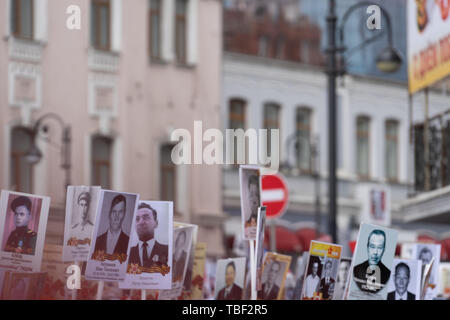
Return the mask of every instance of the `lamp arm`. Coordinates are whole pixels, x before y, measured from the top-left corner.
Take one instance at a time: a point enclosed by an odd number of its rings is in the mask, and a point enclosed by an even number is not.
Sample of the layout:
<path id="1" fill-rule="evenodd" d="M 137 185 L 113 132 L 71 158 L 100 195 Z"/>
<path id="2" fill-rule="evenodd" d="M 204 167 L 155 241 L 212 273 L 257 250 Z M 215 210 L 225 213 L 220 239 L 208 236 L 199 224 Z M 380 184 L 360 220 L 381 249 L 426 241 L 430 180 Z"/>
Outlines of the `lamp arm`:
<path id="1" fill-rule="evenodd" d="M 35 125 L 33 130 L 35 134 L 36 134 L 43 123 L 45 119 L 53 119 L 57 121 L 60 125 L 63 130 L 67 127 L 66 126 L 64 122 L 60 116 L 54 113 L 49 113 L 44 115 L 36 121 Z"/>
<path id="2" fill-rule="evenodd" d="M 344 28 L 347 21 L 350 15 L 357 9 L 368 6 L 372 5 L 376 5 L 376 4 L 373 3 L 368 1 L 364 1 L 356 4 L 352 6 L 345 12 L 340 25 L 338 29 L 340 42 L 341 46 L 343 46 L 345 42 L 344 41 Z M 377 5 L 381 11 L 386 18 L 388 37 L 388 42 L 391 47 L 392 45 L 392 29 L 390 16 L 388 12 L 381 6 Z"/>

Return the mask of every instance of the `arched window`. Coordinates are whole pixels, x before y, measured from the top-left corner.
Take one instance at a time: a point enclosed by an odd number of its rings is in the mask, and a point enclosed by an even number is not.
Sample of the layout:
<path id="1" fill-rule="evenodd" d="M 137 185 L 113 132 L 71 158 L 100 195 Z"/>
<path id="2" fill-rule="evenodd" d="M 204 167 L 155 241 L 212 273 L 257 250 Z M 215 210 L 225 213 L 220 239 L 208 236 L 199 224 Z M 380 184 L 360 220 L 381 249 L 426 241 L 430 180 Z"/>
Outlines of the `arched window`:
<path id="1" fill-rule="evenodd" d="M 310 108 L 304 107 L 299 107 L 296 111 L 296 133 L 297 137 L 296 142 L 296 151 L 297 167 L 303 172 L 310 172 L 311 166 L 311 159 L 310 154 L 311 150 L 311 122 L 312 112 Z"/>
<path id="2" fill-rule="evenodd" d="M 271 135 L 270 132 L 271 129 L 279 129 L 280 127 L 280 112 L 281 108 L 279 104 L 273 103 L 266 103 L 264 106 L 264 117 L 263 128 L 268 130 L 267 135 L 268 139 L 267 144 L 267 153 L 268 155 L 272 155 Z"/>
<path id="3" fill-rule="evenodd" d="M 385 123 L 385 171 L 387 180 L 394 182 L 398 180 L 398 132 L 399 122 L 396 120 L 387 120 Z"/>
<path id="4" fill-rule="evenodd" d="M 370 118 L 366 116 L 358 116 L 356 120 L 356 159 L 357 173 L 360 178 L 364 179 L 368 179 L 370 176 L 370 122 Z"/>
<path id="5" fill-rule="evenodd" d="M 13 190 L 26 193 L 32 193 L 33 175 L 33 166 L 27 162 L 25 156 L 32 144 L 32 135 L 28 128 L 16 127 L 11 130 L 11 137 L 10 144 L 11 142 L 10 169 L 10 188 Z"/>
<path id="6" fill-rule="evenodd" d="M 113 140 L 108 137 L 97 135 L 92 138 L 91 151 L 92 163 L 91 180 L 91 184 L 95 186 L 100 186 L 105 189 L 111 189 L 112 185 L 112 148 Z"/>

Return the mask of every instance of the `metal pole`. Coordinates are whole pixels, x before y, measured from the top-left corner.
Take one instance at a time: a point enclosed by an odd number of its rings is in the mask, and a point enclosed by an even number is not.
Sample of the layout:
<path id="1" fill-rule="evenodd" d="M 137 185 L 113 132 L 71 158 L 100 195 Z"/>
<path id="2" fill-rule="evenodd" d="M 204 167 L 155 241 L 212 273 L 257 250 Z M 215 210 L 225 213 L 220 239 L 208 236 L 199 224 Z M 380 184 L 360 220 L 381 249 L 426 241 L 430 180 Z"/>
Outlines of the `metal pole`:
<path id="1" fill-rule="evenodd" d="M 326 19 L 327 20 L 328 40 L 328 46 L 327 50 L 328 58 L 327 72 L 328 76 L 328 111 L 329 133 L 329 139 L 328 143 L 329 147 L 329 199 L 329 230 L 334 243 L 338 242 L 337 236 L 336 219 L 337 214 L 336 199 L 336 154 L 337 150 L 336 145 L 336 82 L 337 75 L 336 60 L 336 54 L 337 50 L 336 45 L 336 28 L 337 18 L 335 12 L 335 0 L 329 0 L 329 13 Z"/>
<path id="2" fill-rule="evenodd" d="M 276 226 L 275 221 L 273 218 L 270 225 L 270 251 L 272 252 L 276 252 Z"/>
<path id="3" fill-rule="evenodd" d="M 425 186 L 425 191 L 429 191 L 430 189 L 430 177 L 429 156 L 429 144 L 428 140 L 429 120 L 429 96 L 428 87 L 426 87 L 424 93 L 425 102 L 424 115 L 425 118 L 423 134 L 424 151 L 425 169 L 425 181 L 424 188 Z"/>

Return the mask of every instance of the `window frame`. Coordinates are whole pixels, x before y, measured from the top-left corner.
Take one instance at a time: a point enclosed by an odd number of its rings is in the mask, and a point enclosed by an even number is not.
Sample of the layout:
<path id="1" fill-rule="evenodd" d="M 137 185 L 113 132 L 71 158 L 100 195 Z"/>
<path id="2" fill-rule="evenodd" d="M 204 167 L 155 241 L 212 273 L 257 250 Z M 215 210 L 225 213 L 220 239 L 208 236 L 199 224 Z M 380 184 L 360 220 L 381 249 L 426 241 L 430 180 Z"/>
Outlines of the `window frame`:
<path id="1" fill-rule="evenodd" d="M 300 161 L 298 152 L 296 154 L 296 163 L 297 167 L 300 171 L 301 174 L 312 174 L 312 159 L 311 150 L 312 144 L 311 146 L 312 130 L 312 118 L 313 112 L 312 108 L 305 106 L 300 106 L 296 108 L 295 121 L 295 133 L 297 138 L 301 132 L 308 132 L 309 141 L 308 168 L 306 169 L 299 167 Z M 300 112 L 306 112 L 308 115 L 308 125 L 302 128 L 303 125 L 298 122 L 298 116 Z"/>
<path id="2" fill-rule="evenodd" d="M 174 39 L 175 43 L 174 47 L 175 55 L 175 59 L 178 64 L 183 65 L 187 65 L 187 54 L 188 34 L 187 30 L 188 24 L 188 8 L 189 0 L 175 0 L 175 28 L 174 32 L 175 34 Z M 179 44 L 180 35 L 178 31 L 178 23 L 182 23 L 183 25 L 184 35 L 183 33 L 184 40 L 183 42 L 184 46 L 180 51 Z M 177 6 L 179 1 L 185 1 L 185 11 L 182 15 L 177 12 Z M 179 53 L 182 53 L 181 57 L 180 57 Z"/>
<path id="3" fill-rule="evenodd" d="M 105 51 L 111 51 L 111 44 L 112 30 L 111 26 L 112 12 L 111 0 L 91 0 L 91 5 L 92 3 L 91 9 L 95 12 L 91 12 L 91 15 L 95 15 L 94 21 L 95 25 L 91 25 L 91 29 L 93 26 L 95 29 L 95 39 L 91 39 L 91 44 L 96 50 Z M 108 32 L 107 38 L 107 42 L 106 46 L 102 46 L 100 42 L 101 34 L 101 10 L 102 6 L 108 8 L 108 26 L 107 30 Z M 92 24 L 92 18 L 91 21 Z"/>
<path id="4" fill-rule="evenodd" d="M 9 182 L 8 183 L 12 189 L 17 192 L 33 193 L 34 177 L 34 165 L 30 164 L 31 173 L 29 178 L 30 182 L 30 189 L 28 190 L 23 189 L 21 185 L 22 176 L 20 168 L 20 158 L 25 156 L 27 152 L 25 151 L 14 151 L 13 148 L 14 130 L 20 130 L 29 135 L 31 141 L 32 137 L 32 133 L 30 129 L 26 127 L 22 126 L 15 126 L 11 128 L 11 132 L 10 143 L 11 143 L 10 150 L 10 154 L 9 156 L 10 162 L 9 166 L 10 172 Z M 12 188 L 12 176 L 14 176 L 15 188 Z M 15 170 L 11 170 L 13 162 Z M 32 143 L 32 141 L 29 142 Z"/>
<path id="5" fill-rule="evenodd" d="M 389 182 L 393 183 L 397 183 L 399 180 L 399 170 L 398 172 L 399 166 L 399 131 L 400 123 L 398 120 L 394 119 L 387 119 L 385 122 L 385 176 L 388 181 Z M 391 141 L 395 141 L 396 148 L 395 151 L 396 151 L 395 158 L 395 178 L 393 175 L 392 177 L 388 176 L 388 168 L 387 163 L 388 163 L 387 159 L 388 153 L 388 141 Z M 388 133 L 388 126 L 393 124 L 394 126 L 395 124 L 396 133 L 394 137 L 390 136 Z"/>
<path id="6" fill-rule="evenodd" d="M 371 123 L 371 119 L 369 116 L 365 115 L 360 115 L 356 117 L 356 169 L 357 175 L 360 180 L 370 180 L 371 178 L 371 146 L 370 135 Z M 367 159 L 367 174 L 363 174 L 360 172 L 359 163 L 359 157 L 358 140 L 361 136 L 367 138 L 367 148 L 368 152 Z M 361 132 L 358 127 L 358 121 L 363 120 L 367 121 L 367 132 Z"/>
<path id="7" fill-rule="evenodd" d="M 162 14 L 162 2 L 161 0 L 157 0 L 158 2 L 158 9 L 155 9 L 151 7 L 152 0 L 149 0 L 148 17 L 148 26 L 149 38 L 148 36 L 149 43 L 148 47 L 150 59 L 158 61 L 162 59 L 162 50 L 161 46 L 162 42 L 161 40 L 162 20 L 161 22 Z M 152 24 L 154 16 L 158 16 L 158 45 L 157 56 L 153 55 L 153 43 L 152 28 Z"/>
<path id="8" fill-rule="evenodd" d="M 112 189 L 113 185 L 113 175 L 112 177 L 113 169 L 113 145 L 114 141 L 111 137 L 100 135 L 93 135 L 91 138 L 91 160 L 90 158 L 91 166 L 91 170 L 92 170 L 90 179 L 91 179 L 91 185 L 98 185 L 103 187 L 101 188 Z M 100 139 L 106 141 L 109 145 L 109 160 L 97 159 L 94 158 L 94 152 L 93 154 L 94 147 L 94 143 L 96 139 Z M 107 186 L 102 186 L 100 182 L 100 178 L 101 172 L 100 168 L 106 165 L 108 174 L 107 179 Z"/>
<path id="9" fill-rule="evenodd" d="M 35 6 L 35 0 L 30 0 L 31 4 L 31 36 L 24 36 L 22 32 L 21 19 L 21 13 L 22 15 L 21 9 L 23 0 L 11 0 L 11 5 L 10 14 L 14 14 L 14 20 L 11 19 L 10 27 L 11 29 L 11 35 L 16 38 L 26 40 L 33 40 L 35 32 L 34 28 L 34 24 L 35 16 L 34 18 Z M 16 2 L 14 7 L 13 2 Z"/>

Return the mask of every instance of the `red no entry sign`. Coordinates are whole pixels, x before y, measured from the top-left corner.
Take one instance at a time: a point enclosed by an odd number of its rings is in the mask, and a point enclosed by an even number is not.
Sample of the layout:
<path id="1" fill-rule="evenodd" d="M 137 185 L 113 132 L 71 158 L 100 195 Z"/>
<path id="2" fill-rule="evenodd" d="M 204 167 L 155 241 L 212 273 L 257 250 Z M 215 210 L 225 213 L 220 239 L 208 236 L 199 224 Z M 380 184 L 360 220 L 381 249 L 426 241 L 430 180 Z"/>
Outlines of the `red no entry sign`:
<path id="1" fill-rule="evenodd" d="M 262 192 L 261 196 L 263 205 L 267 207 L 266 214 L 266 218 L 271 219 L 281 217 L 285 212 L 287 208 L 288 202 L 288 189 L 286 181 L 282 175 L 278 174 L 273 175 L 266 175 L 262 177 Z"/>

